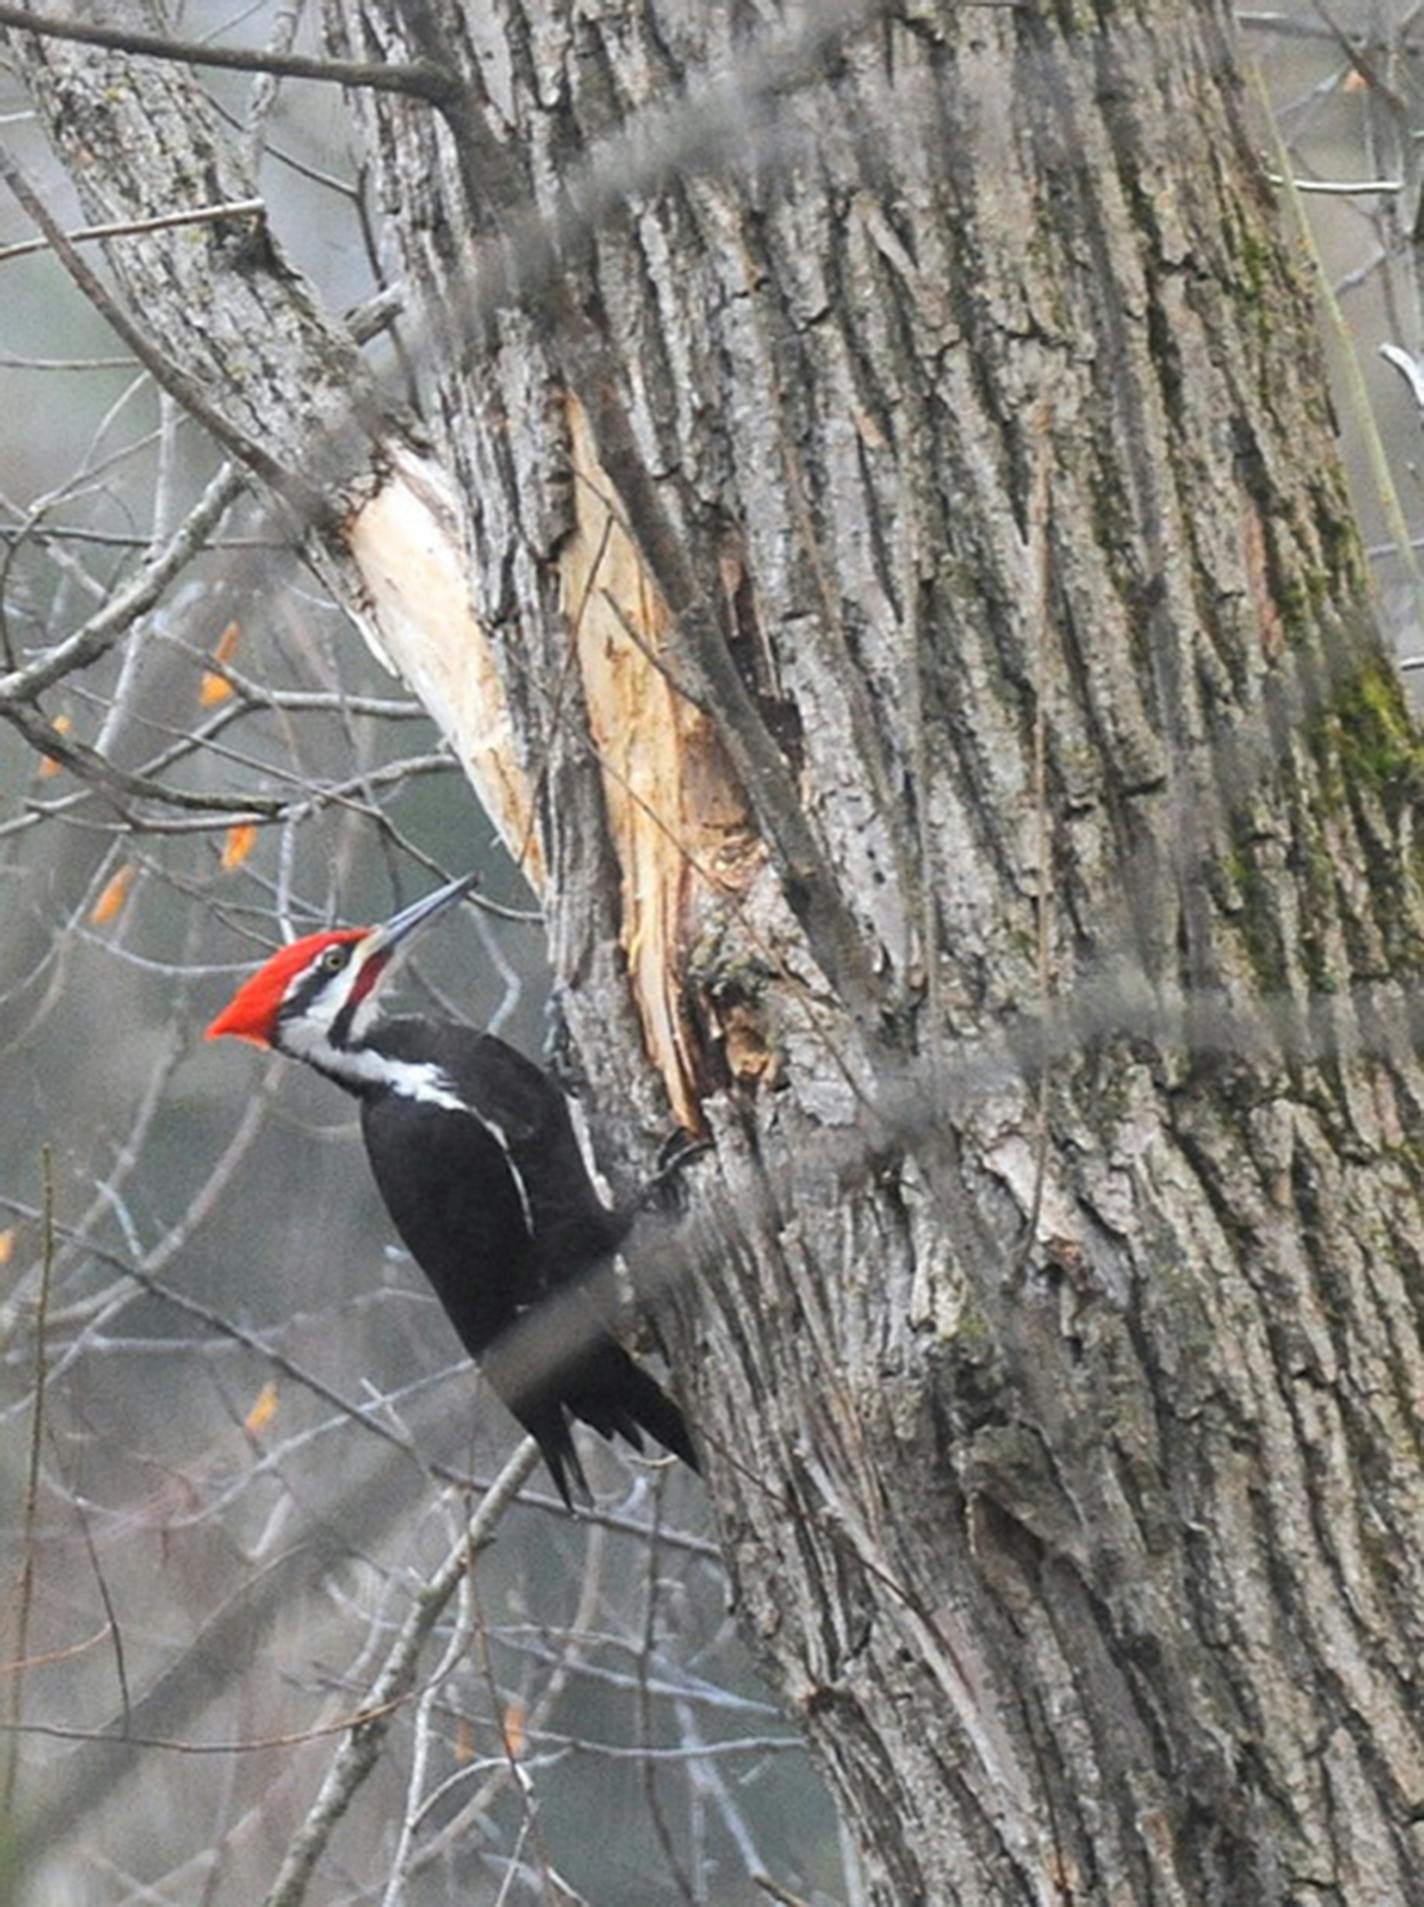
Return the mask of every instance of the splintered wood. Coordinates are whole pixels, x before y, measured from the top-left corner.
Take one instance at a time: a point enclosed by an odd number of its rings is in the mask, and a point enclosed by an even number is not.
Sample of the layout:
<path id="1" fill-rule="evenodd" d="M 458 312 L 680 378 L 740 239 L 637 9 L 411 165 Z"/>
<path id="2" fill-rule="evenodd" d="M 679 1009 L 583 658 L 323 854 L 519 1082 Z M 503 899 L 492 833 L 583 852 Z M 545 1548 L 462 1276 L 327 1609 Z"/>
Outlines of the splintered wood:
<path id="1" fill-rule="evenodd" d="M 433 459 L 387 444 L 388 477 L 352 517 L 347 527 L 347 544 L 361 574 L 369 610 L 362 632 L 379 659 L 403 678 L 445 733 L 489 814 L 536 891 L 544 888 L 545 874 L 539 843 L 530 825 L 530 789 L 515 746 L 509 708 L 487 635 L 472 611 L 457 505 L 447 475 Z"/>
<path id="2" fill-rule="evenodd" d="M 673 688 L 658 663 L 673 635 L 667 608 L 623 523 L 608 480 L 597 459 L 583 409 L 570 400 L 570 435 L 575 477 L 576 530 L 560 554 L 562 599 L 580 671 L 591 736 L 600 762 L 609 828 L 622 876 L 622 943 L 650 1057 L 660 1070 L 676 1115 L 690 1129 L 700 1126 L 697 1083 L 704 1074 L 700 1042 L 688 1011 L 683 974 L 687 949 L 699 930 L 702 903 L 735 901 L 760 862 L 744 801 L 709 720 Z"/>
<path id="3" fill-rule="evenodd" d="M 673 637 L 667 607 L 639 557 L 595 452 L 583 410 L 570 400 L 569 425 L 575 484 L 575 527 L 558 556 L 563 613 L 582 688 L 590 741 L 600 765 L 607 818 L 621 875 L 621 941 L 649 1055 L 661 1073 L 676 1117 L 692 1129 L 700 1125 L 698 1086 L 708 1070 L 684 990 L 685 956 L 715 908 L 737 903 L 762 860 L 742 796 L 709 720 L 672 688 L 658 662 Z M 530 788 L 491 645 L 470 604 L 456 500 L 439 465 L 406 449 L 388 445 L 386 479 L 349 519 L 346 542 L 362 576 L 367 613 L 362 630 L 380 659 L 403 677 L 445 733 L 506 843 L 537 891 L 546 887 L 546 872 L 531 815 Z"/>

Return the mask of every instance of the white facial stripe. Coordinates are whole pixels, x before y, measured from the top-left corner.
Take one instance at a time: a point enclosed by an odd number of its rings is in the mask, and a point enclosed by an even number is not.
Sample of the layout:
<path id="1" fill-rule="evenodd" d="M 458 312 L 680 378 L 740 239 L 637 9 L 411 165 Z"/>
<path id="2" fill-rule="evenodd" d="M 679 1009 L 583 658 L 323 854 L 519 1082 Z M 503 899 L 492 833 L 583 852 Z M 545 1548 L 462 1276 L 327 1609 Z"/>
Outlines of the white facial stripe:
<path id="1" fill-rule="evenodd" d="M 337 949 L 346 955 L 344 965 L 332 974 L 323 976 L 327 984 L 320 987 L 301 1014 L 302 1021 L 328 1034 L 349 1001 L 372 950 L 365 942 L 336 943 Z M 289 1004 L 301 988 L 310 983 L 314 973 L 322 971 L 322 962 L 333 949 L 329 947 L 292 976 L 282 996 L 283 1007 Z M 375 1008 L 375 998 L 380 985 L 379 978 L 356 1010 L 354 1022 L 368 1021 Z"/>

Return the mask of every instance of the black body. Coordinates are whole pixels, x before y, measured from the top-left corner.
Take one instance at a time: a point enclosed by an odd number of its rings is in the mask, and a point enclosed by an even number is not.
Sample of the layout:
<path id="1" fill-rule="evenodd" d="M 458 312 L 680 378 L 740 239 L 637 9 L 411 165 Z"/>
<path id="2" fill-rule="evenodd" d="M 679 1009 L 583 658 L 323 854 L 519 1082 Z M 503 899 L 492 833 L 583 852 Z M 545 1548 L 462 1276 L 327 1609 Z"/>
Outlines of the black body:
<path id="1" fill-rule="evenodd" d="M 377 1023 L 359 1045 L 389 1064 L 363 1082 L 331 1074 L 361 1099 L 362 1130 L 373 1172 L 396 1230 L 433 1285 L 466 1350 L 480 1360 L 496 1391 L 534 1439 L 565 1502 L 571 1505 L 570 1478 L 586 1494 L 588 1489 L 570 1437 L 569 1416 L 642 1448 L 642 1432 L 697 1469 L 682 1412 L 614 1339 L 589 1300 L 568 1336 L 578 1340 L 552 1360 L 542 1354 L 516 1368 L 499 1341 L 544 1299 L 573 1287 L 603 1267 L 631 1227 L 632 1216 L 605 1208 L 589 1178 L 563 1095 L 544 1072 L 503 1041 L 459 1023 L 400 1018 Z M 411 1092 L 391 1084 L 408 1067 L 418 1069 Z M 460 1110 L 437 1103 L 439 1096 L 457 1099 Z"/>

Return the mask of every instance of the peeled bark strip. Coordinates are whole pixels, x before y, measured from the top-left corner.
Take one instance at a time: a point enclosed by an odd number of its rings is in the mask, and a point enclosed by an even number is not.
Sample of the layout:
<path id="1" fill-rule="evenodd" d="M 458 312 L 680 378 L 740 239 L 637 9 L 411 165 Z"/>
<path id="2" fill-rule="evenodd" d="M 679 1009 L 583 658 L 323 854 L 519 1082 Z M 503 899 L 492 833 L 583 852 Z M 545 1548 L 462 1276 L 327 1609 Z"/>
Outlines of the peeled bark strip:
<path id="1" fill-rule="evenodd" d="M 1244 118 L 1226 9 L 1158 0 L 1078 14 L 918 2 L 847 38 L 823 77 L 747 128 L 743 168 L 673 179 L 592 236 L 571 291 L 619 380 L 594 391 L 549 309 L 436 366 L 447 457 L 460 469 L 482 596 L 502 588 L 520 635 L 499 642 L 517 725 L 550 737 L 553 786 L 592 750 L 604 764 L 605 836 L 575 828 L 549 841 L 555 949 L 585 976 L 588 896 L 600 894 L 642 1000 L 684 997 L 704 1046 L 663 1072 L 696 1082 L 718 1149 L 702 1262 L 686 1285 L 675 1337 L 749 1634 L 834 1780 L 881 1904 L 1422 1900 L 1419 1074 L 1402 993 L 1422 947 L 1411 823 L 1422 756 L 1374 637 L 1310 313 Z M 613 691 L 614 652 L 568 687 L 529 518 L 589 456 L 561 403 L 526 399 L 569 382 L 575 404 L 617 406 L 694 575 L 719 578 L 719 632 L 802 799 L 874 977 L 876 1013 L 847 1011 L 806 949 L 807 899 L 775 845 L 737 905 L 676 935 L 686 861 L 630 847 L 615 787 L 638 787 L 685 846 L 735 798 L 719 775 L 703 810 L 670 763 L 666 686 Z M 550 209 L 606 135 L 756 58 L 738 9 L 524 2 L 492 24 L 448 0 L 415 9 L 328 3 L 334 33 L 361 54 L 443 50 L 472 88 L 465 108 Z M 408 274 L 435 310 L 507 226 L 499 193 L 467 203 L 450 129 L 385 98 L 368 103 Z M 569 1003 L 604 1105 L 647 1104 L 602 969 Z M 1043 1010 L 1092 998 L 1107 1007 L 1039 1085 L 976 1047 Z M 594 565 L 591 527 L 571 509 L 542 518 L 569 602 Z M 1260 1001 L 1331 1041 L 1293 1052 L 1261 1035 Z M 658 537 L 617 486 L 612 499 L 659 582 Z M 688 634 L 621 596 L 623 615 L 677 655 Z M 1026 549 L 1047 547 L 1048 612 L 1035 613 Z M 756 32 L 795 31 L 803 12 L 758 10 Z M 726 706 L 698 706 L 725 741 Z M 1183 1045 L 1182 1013 L 1212 1038 Z"/>

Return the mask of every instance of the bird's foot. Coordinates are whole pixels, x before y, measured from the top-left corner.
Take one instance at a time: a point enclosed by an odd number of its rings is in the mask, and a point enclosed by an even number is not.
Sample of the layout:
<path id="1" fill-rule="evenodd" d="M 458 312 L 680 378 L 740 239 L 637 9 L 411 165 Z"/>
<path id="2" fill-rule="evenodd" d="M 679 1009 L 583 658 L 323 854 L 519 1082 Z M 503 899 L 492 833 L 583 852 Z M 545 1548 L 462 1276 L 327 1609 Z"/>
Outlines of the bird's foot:
<path id="1" fill-rule="evenodd" d="M 687 1129 L 679 1128 L 669 1135 L 658 1149 L 656 1171 L 638 1192 L 635 1202 L 635 1210 L 656 1209 L 675 1216 L 686 1208 L 686 1191 L 680 1180 L 683 1169 L 695 1159 L 714 1149 L 711 1142 L 697 1137 Z"/>

